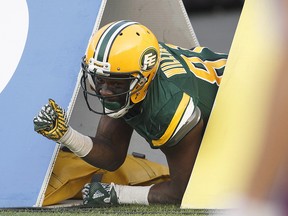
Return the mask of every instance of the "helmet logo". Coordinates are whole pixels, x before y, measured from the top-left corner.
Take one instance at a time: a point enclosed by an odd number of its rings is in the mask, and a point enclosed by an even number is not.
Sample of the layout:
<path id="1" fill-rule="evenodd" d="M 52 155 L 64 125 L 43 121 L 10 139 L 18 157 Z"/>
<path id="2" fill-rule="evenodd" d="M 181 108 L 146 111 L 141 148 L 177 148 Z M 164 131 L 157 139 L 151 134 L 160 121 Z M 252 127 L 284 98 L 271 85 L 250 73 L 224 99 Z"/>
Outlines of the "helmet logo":
<path id="1" fill-rule="evenodd" d="M 149 70 L 153 68 L 157 61 L 157 51 L 153 48 L 149 48 L 144 51 L 144 52 L 141 56 L 141 66 L 142 70 Z"/>

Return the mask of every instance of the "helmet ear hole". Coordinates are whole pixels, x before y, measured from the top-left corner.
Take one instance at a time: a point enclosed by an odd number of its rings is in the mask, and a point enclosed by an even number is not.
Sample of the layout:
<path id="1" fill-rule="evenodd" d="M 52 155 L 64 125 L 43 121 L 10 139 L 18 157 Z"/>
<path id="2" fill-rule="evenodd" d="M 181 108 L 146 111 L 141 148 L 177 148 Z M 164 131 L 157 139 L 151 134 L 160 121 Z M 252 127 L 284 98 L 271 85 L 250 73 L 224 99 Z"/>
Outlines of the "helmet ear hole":
<path id="1" fill-rule="evenodd" d="M 140 33 L 136 32 L 136 35 L 140 36 Z"/>

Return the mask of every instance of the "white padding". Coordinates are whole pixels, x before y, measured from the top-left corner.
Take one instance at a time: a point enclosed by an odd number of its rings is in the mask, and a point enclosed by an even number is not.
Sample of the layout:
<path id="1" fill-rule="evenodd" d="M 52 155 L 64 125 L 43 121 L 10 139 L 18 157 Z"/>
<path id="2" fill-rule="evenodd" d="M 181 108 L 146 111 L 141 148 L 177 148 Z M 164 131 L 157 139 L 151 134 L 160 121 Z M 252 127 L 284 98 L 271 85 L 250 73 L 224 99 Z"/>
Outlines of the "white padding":
<path id="1" fill-rule="evenodd" d="M 91 150 L 93 146 L 93 144 L 92 139 L 88 136 L 82 134 L 75 130 L 70 126 L 69 126 L 68 130 L 65 134 L 59 141 L 59 142 L 67 147 L 75 154 L 79 157 L 85 157 Z"/>
<path id="2" fill-rule="evenodd" d="M 119 204 L 136 204 L 149 205 L 148 198 L 148 196 L 150 189 L 153 186 L 133 186 L 119 185 L 115 185 L 115 190 L 118 197 Z"/>

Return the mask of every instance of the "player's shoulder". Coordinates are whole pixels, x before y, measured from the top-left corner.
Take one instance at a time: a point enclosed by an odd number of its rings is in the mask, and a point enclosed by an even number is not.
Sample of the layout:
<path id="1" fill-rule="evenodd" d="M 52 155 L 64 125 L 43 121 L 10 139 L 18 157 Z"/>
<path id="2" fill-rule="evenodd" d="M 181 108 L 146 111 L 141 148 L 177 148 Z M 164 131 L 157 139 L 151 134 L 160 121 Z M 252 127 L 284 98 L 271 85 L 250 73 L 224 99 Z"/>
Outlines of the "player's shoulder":
<path id="1" fill-rule="evenodd" d="M 193 55 L 198 56 L 200 56 L 205 59 L 209 60 L 226 59 L 227 59 L 228 55 L 229 54 L 218 52 L 214 52 L 216 51 L 209 49 L 211 48 L 198 46 L 196 47 L 195 47 L 190 50 Z"/>
<path id="2" fill-rule="evenodd" d="M 183 47 L 172 44 L 167 43 L 159 42 L 160 50 L 160 55 L 165 57 L 165 55 L 181 56 L 182 55 L 189 57 L 194 57 L 192 56 L 198 57 L 202 59 L 214 60 L 215 59 L 222 59 L 222 58 L 226 59 L 228 56 L 228 54 L 219 52 L 215 52 L 215 51 L 207 47 L 203 46 L 197 46 L 190 48 L 183 48 Z"/>

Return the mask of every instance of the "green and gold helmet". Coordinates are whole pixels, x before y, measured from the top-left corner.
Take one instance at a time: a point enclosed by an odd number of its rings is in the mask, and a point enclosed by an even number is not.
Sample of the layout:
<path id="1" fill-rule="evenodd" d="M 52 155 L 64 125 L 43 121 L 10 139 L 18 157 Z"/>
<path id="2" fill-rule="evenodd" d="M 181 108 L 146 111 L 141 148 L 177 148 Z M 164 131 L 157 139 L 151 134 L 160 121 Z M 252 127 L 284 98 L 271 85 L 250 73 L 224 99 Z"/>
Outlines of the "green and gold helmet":
<path id="1" fill-rule="evenodd" d="M 88 106 L 90 110 L 99 114 L 105 114 L 114 118 L 118 118 L 126 114 L 130 108 L 144 99 L 147 93 L 147 90 L 156 73 L 159 63 L 159 46 L 158 41 L 154 34 L 145 26 L 137 22 L 123 20 L 108 24 L 97 31 L 90 39 L 86 53 L 82 60 L 82 70 L 83 74 L 81 80 L 81 85 L 84 91 L 84 95 Z M 119 94 L 119 92 L 108 96 L 103 96 L 97 87 L 99 80 L 125 80 L 129 83 L 127 89 Z M 92 96 L 98 97 L 102 104 L 102 108 L 92 107 Z M 119 97 L 125 95 L 125 103 L 116 103 L 112 98 Z"/>

